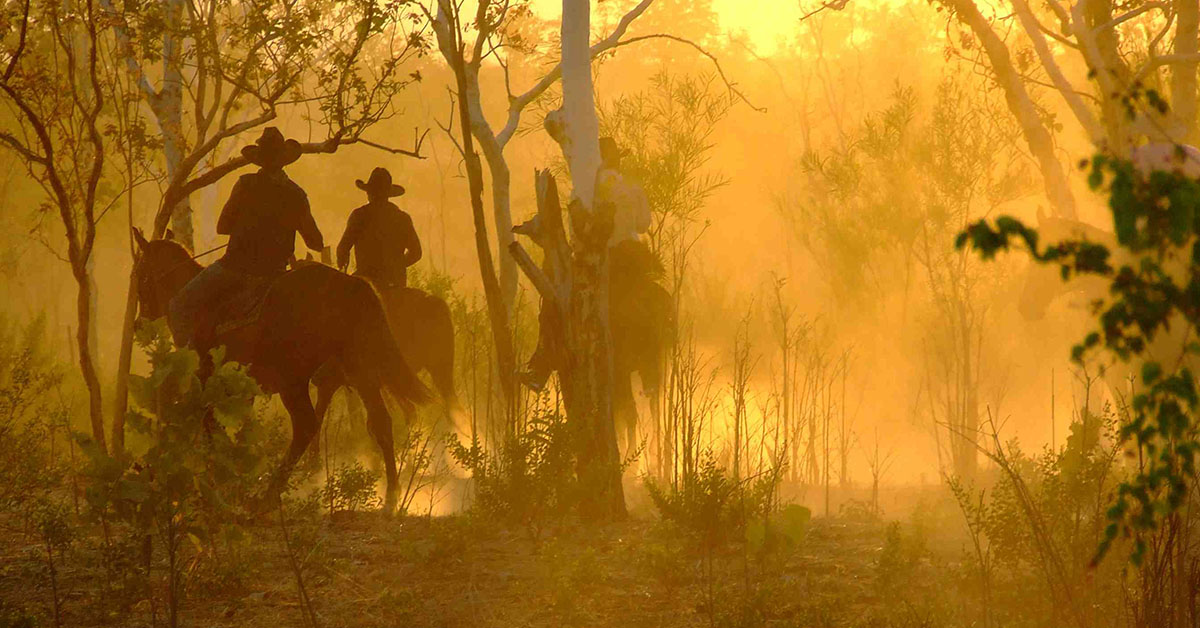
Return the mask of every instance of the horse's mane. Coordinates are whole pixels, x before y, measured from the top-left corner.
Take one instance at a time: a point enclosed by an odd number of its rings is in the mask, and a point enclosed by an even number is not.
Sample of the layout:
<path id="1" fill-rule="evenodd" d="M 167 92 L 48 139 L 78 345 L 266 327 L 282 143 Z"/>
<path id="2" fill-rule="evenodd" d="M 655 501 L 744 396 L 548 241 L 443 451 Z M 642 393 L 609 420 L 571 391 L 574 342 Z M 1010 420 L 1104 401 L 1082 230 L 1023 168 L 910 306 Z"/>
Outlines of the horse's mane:
<path id="1" fill-rule="evenodd" d="M 201 265 L 195 261 L 185 247 L 179 243 L 168 239 L 161 239 L 148 242 L 146 246 L 146 253 L 154 252 L 156 264 L 183 264 L 190 262 L 198 266 Z"/>

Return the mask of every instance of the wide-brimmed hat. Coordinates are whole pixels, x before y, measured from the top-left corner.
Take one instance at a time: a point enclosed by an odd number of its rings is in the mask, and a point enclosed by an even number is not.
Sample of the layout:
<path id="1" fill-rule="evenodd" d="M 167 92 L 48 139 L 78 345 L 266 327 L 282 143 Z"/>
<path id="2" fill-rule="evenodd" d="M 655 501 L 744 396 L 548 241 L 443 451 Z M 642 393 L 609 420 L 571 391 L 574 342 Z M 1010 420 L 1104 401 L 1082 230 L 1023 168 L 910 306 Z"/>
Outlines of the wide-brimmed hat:
<path id="1" fill-rule="evenodd" d="M 611 137 L 606 136 L 599 138 L 599 145 L 601 157 L 604 162 L 616 165 L 619 164 L 626 151 L 620 149 L 615 140 Z"/>
<path id="2" fill-rule="evenodd" d="M 386 197 L 393 197 L 405 194 L 405 187 L 392 183 L 392 177 L 389 171 L 382 167 L 377 167 L 372 172 L 367 181 L 356 180 L 356 186 L 360 189 L 365 191 L 370 195 L 382 195 Z"/>
<path id="3" fill-rule="evenodd" d="M 299 142 L 291 139 L 285 139 L 281 132 L 275 127 L 266 127 L 254 145 L 245 146 L 242 150 L 242 155 L 252 163 L 264 167 L 271 166 L 280 167 L 285 166 L 297 160 L 301 156 L 302 150 Z"/>

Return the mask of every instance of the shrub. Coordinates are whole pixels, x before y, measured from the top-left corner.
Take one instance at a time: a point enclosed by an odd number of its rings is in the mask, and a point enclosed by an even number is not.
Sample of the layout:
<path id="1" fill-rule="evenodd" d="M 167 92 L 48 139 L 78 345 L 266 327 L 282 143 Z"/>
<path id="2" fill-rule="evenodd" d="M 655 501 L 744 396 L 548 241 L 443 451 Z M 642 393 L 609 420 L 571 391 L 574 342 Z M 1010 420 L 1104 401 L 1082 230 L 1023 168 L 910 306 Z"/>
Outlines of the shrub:
<path id="1" fill-rule="evenodd" d="M 776 491 L 783 475 L 777 468 L 743 480 L 736 480 L 726 468 L 719 465 L 711 450 L 704 450 L 694 471 L 683 474 L 678 482 L 662 486 L 652 478 L 646 478 L 644 482 L 650 497 L 662 519 L 684 531 L 704 547 L 714 547 L 735 540 L 748 540 L 754 550 L 774 547 L 777 542 L 799 542 L 810 515 L 806 508 L 793 506 L 777 512 Z"/>
<path id="2" fill-rule="evenodd" d="M 217 552 L 212 551 L 229 522 L 240 519 L 251 494 L 260 486 L 267 464 L 265 431 L 254 410 L 254 399 L 260 389 L 242 366 L 224 361 L 223 350 L 213 350 L 214 373 L 203 383 L 198 379 L 199 356 L 193 351 L 174 348 L 162 321 L 139 328 L 136 339 L 149 358 L 151 373 L 146 377 L 131 377 L 130 390 L 133 403 L 126 423 L 135 433 L 127 452 L 119 457 L 109 456 L 86 437 L 78 437 L 88 458 L 86 498 L 91 515 L 101 523 L 107 545 L 117 543 L 114 527 L 127 530 L 132 537 L 142 539 L 142 568 L 148 590 L 153 579 L 155 547 L 161 550 L 167 582 L 166 593 L 169 624 L 175 625 L 184 590 L 182 574 L 185 565 Z"/>
<path id="3" fill-rule="evenodd" d="M 452 436 L 449 444 L 451 456 L 469 471 L 475 483 L 474 507 L 484 514 L 530 526 L 534 534 L 548 517 L 567 513 L 579 504 L 580 490 L 577 478 L 573 431 L 562 414 L 542 407 L 536 408 L 530 419 L 507 436 L 496 451 L 488 451 L 476 441 L 469 448 Z"/>
<path id="4" fill-rule="evenodd" d="M 21 330 L 10 327 L 0 319 L 0 512 L 17 513 L 28 520 L 56 487 L 61 487 L 65 466 L 54 458 L 52 448 L 46 444 L 54 442 L 54 432 L 67 426 L 67 407 L 58 391 L 62 381 L 62 371 L 43 347 L 44 323 L 39 319 Z"/>
<path id="5" fill-rule="evenodd" d="M 354 512 L 361 509 L 378 507 L 380 500 L 376 492 L 377 474 L 363 467 L 361 463 L 356 461 L 352 464 L 342 464 L 330 477 L 325 488 L 321 490 L 323 502 L 328 506 L 331 515 L 340 512 Z"/>
<path id="6" fill-rule="evenodd" d="M 1002 446 L 996 438 L 989 456 L 997 465 L 999 476 L 990 489 L 975 489 L 953 479 L 949 484 L 965 518 L 973 545 L 972 560 L 978 574 L 985 615 L 993 613 L 992 605 L 1009 609 L 1018 617 L 1031 619 L 1053 613 L 1086 625 L 1090 616 L 1122 596 L 1114 587 L 1123 579 L 1117 573 L 1119 565 L 1092 565 L 1095 549 L 1102 539 L 1105 521 L 1104 496 L 1111 493 L 1122 478 L 1116 465 L 1118 434 L 1117 419 L 1107 410 L 1100 417 L 1085 411 L 1071 426 L 1065 446 L 1057 450 L 1047 448 L 1039 455 L 1024 454 L 1014 441 Z"/>

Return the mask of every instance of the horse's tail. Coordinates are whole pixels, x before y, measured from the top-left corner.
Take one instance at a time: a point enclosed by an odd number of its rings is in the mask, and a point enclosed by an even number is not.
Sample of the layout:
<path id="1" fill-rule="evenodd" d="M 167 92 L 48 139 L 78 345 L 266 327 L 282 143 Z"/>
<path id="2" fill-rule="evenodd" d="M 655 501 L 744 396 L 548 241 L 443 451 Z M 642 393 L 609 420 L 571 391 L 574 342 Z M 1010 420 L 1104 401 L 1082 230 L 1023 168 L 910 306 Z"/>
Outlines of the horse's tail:
<path id="1" fill-rule="evenodd" d="M 430 392 L 405 359 L 391 332 L 383 307 L 374 291 L 365 281 L 355 280 L 357 294 L 354 302 L 360 307 L 357 323 L 352 330 L 346 358 L 347 366 L 369 381 L 376 382 L 389 392 L 399 404 L 426 404 L 430 399 Z"/>
<path id="2" fill-rule="evenodd" d="M 453 324 L 449 307 L 443 299 L 429 295 L 429 332 L 432 337 L 432 358 L 427 366 L 434 384 L 449 412 L 458 412 L 463 409 L 457 396 L 454 383 L 455 351 L 455 342 Z"/>

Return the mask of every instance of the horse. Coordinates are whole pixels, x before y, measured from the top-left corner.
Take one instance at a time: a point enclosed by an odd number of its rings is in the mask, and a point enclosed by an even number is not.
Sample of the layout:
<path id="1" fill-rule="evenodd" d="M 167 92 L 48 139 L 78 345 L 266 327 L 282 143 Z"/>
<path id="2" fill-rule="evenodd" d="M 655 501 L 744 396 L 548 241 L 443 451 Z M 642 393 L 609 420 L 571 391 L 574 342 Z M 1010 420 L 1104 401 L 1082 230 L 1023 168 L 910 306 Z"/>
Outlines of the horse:
<path id="1" fill-rule="evenodd" d="M 284 273 L 267 288 L 257 320 L 219 336 L 227 351 L 226 358 L 249 365 L 249 372 L 265 392 L 278 393 L 291 418 L 292 438 L 288 450 L 274 472 L 263 499 L 281 494 L 295 465 L 319 431 L 320 421 L 309 395 L 309 383 L 320 367 L 334 362 L 361 396 L 367 412 L 368 429 L 383 453 L 386 476 L 385 514 L 395 512 L 399 488 L 391 418 L 381 393 L 385 390 L 406 409 L 428 402 L 430 393 L 407 363 L 390 330 L 383 307 L 369 283 L 322 265 L 305 265 Z M 138 318 L 152 320 L 167 316 L 169 302 L 203 268 L 181 245 L 171 240 L 148 240 L 135 229 Z"/>
<path id="2" fill-rule="evenodd" d="M 1018 310 L 1026 321 L 1043 320 L 1050 304 L 1063 297 L 1072 297 L 1086 305 L 1109 297 L 1110 279 L 1093 275 L 1074 275 L 1064 282 L 1057 265 L 1030 263 L 1018 301 Z M 1037 215 L 1037 231 L 1041 241 L 1054 243 L 1066 240 L 1084 240 L 1104 246 L 1114 256 L 1110 262 L 1115 267 L 1135 262 L 1129 252 L 1118 245 L 1115 234 L 1072 218 L 1048 215 L 1039 208 Z M 1188 177 L 1200 177 L 1200 150 L 1191 146 L 1166 143 L 1151 143 L 1134 148 L 1131 157 L 1134 167 L 1145 176 L 1156 170 L 1173 170 Z M 1147 349 L 1146 356 L 1164 363 L 1170 363 L 1179 359 L 1185 342 L 1178 332 L 1185 327 L 1173 324 L 1170 329 L 1158 335 Z M 1120 398 L 1127 392 L 1130 375 L 1136 372 L 1133 365 L 1118 361 L 1104 368 L 1103 380 L 1113 397 Z"/>
<path id="3" fill-rule="evenodd" d="M 613 246 L 610 250 L 609 306 L 613 370 L 613 418 L 619 440 L 624 436 L 623 451 L 627 457 L 637 444 L 637 412 L 631 379 L 634 372 L 639 375 L 653 415 L 657 421 L 664 357 L 674 341 L 675 331 L 674 303 L 670 293 L 656 282 L 662 271 L 661 263 L 651 251 L 640 242 L 627 240 Z M 543 214 L 539 212 L 529 220 L 512 228 L 513 233 L 528 236 L 546 251 L 551 233 L 562 228 L 560 223 L 543 224 Z M 564 262 L 549 254 L 545 257 L 543 269 L 548 277 L 567 270 L 559 267 Z M 548 341 L 544 326 L 540 331 L 539 352 Z M 548 197 L 557 198 L 557 191 L 551 178 Z"/>
<path id="4" fill-rule="evenodd" d="M 618 435 L 624 438 L 622 450 L 627 457 L 637 446 L 637 426 L 638 414 L 632 388 L 632 374 L 637 373 L 649 402 L 652 420 L 657 421 L 660 408 L 660 397 L 664 359 L 674 340 L 675 330 L 673 299 L 667 290 L 647 277 L 640 278 L 628 286 L 622 286 L 623 278 L 614 274 L 611 280 L 610 299 L 610 322 L 613 346 L 613 413 Z"/>
<path id="5" fill-rule="evenodd" d="M 1028 266 L 1018 300 L 1018 310 L 1025 320 L 1038 321 L 1043 319 L 1051 304 L 1059 298 L 1070 295 L 1083 298 L 1088 303 L 1108 295 L 1108 280 L 1094 275 L 1073 275 L 1070 280 L 1064 281 L 1058 267 L 1052 264 L 1040 264 L 1032 261 Z M 1054 215 L 1048 215 L 1039 208 L 1037 215 L 1037 231 L 1041 242 L 1055 243 L 1067 240 L 1084 240 L 1105 246 L 1110 252 L 1118 252 L 1115 234 L 1075 219 Z"/>
<path id="6" fill-rule="evenodd" d="M 428 373 L 441 398 L 449 425 L 452 413 L 462 410 L 454 386 L 454 330 L 449 307 L 444 299 L 413 288 L 385 288 L 377 291 L 390 325 L 391 332 L 407 361 L 407 365 L 417 372 L 424 370 Z M 316 413 L 319 422 L 323 421 L 333 397 L 340 388 L 349 385 L 349 377 L 338 362 L 330 362 L 317 371 L 313 381 L 317 389 Z M 408 423 L 413 418 L 407 415 Z"/>

